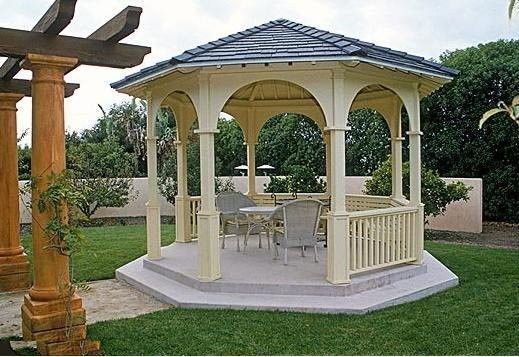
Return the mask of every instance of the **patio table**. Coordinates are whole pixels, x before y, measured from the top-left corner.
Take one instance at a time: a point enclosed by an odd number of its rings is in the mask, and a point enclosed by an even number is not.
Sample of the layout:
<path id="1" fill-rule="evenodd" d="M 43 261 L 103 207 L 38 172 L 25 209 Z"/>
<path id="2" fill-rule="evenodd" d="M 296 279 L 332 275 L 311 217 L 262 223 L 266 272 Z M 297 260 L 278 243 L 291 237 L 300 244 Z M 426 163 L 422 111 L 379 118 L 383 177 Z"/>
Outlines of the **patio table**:
<path id="1" fill-rule="evenodd" d="M 243 214 L 247 217 L 248 228 L 245 236 L 244 247 L 244 252 L 247 246 L 248 237 L 253 230 L 260 228 L 259 237 L 259 248 L 262 248 L 261 239 L 261 228 L 266 232 L 267 236 L 268 249 L 270 249 L 270 217 L 276 208 L 275 206 L 252 206 L 250 207 L 244 207 L 239 209 L 239 212 Z"/>

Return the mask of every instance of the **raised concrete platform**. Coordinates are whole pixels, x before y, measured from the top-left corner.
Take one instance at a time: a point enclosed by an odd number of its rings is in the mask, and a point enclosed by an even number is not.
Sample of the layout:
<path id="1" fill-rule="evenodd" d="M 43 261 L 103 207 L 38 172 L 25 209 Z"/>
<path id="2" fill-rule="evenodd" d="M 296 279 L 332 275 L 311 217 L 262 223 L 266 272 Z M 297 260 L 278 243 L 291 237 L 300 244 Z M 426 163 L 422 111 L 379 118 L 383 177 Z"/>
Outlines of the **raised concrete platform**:
<path id="1" fill-rule="evenodd" d="M 236 252 L 234 242 L 228 238 L 227 248 L 221 251 L 221 261 L 222 279 L 212 282 L 199 282 L 196 278 L 197 256 L 197 243 L 178 243 L 162 248 L 163 259 L 151 261 L 142 257 L 116 270 L 116 278 L 125 281 L 142 291 L 155 297 L 164 302 L 177 306 L 196 308 L 218 308 L 338 313 L 360 314 L 390 306 L 419 299 L 458 284 L 458 277 L 425 251 L 424 265 L 404 265 L 354 276 L 350 284 L 338 285 L 329 284 L 325 279 L 326 248 L 319 248 L 320 262 L 316 264 L 313 259 L 313 252 L 308 252 L 307 257 L 301 257 L 299 249 L 290 249 L 289 254 L 289 266 L 284 266 L 281 260 L 272 260 L 273 252 L 258 248 L 257 241 L 252 237 L 246 252 Z"/>

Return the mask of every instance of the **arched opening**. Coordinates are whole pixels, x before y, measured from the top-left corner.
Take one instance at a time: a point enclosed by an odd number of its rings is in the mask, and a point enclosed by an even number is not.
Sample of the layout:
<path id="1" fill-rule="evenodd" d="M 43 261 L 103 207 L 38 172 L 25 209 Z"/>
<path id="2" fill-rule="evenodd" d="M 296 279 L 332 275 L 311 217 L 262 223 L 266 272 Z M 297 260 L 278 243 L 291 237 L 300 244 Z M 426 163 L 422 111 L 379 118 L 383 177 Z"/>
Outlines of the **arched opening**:
<path id="1" fill-rule="evenodd" d="M 220 120 L 219 125 L 225 125 L 232 128 L 235 133 L 223 146 L 228 146 L 230 141 L 234 143 L 234 148 L 227 150 L 233 155 L 226 170 L 230 171 L 231 165 L 239 164 L 244 165 L 243 158 L 247 157 L 248 194 L 256 194 L 256 186 L 261 193 L 263 184 L 256 184 L 256 169 L 265 165 L 273 167 L 273 169 L 259 169 L 258 176 L 271 175 L 289 175 L 295 166 L 300 168 L 299 172 L 305 171 L 308 176 L 324 176 L 326 172 L 326 151 L 324 143 L 322 130 L 325 126 L 326 121 L 322 110 L 314 96 L 306 89 L 294 83 L 281 80 L 264 80 L 247 84 L 236 91 L 230 96 L 222 109 L 234 118 L 235 122 L 224 122 Z M 241 128 L 246 150 L 238 148 L 238 128 Z M 216 137 L 222 136 L 222 130 Z M 215 151 L 221 150 L 215 146 Z M 218 175 L 218 161 L 216 169 Z"/>
<path id="2" fill-rule="evenodd" d="M 383 175 L 386 184 L 381 184 L 375 190 L 373 186 L 364 188 L 364 192 L 372 195 L 389 196 L 399 199 L 403 198 L 402 188 L 404 184 L 402 180 L 402 169 L 404 158 L 408 158 L 408 151 L 402 149 L 408 147 L 408 142 L 404 134 L 408 126 L 408 117 L 407 112 L 398 94 L 390 88 L 377 84 L 373 84 L 365 87 L 358 92 L 352 104 L 348 119 L 348 123 L 351 129 L 346 135 L 346 167 L 347 175 L 358 176 L 370 176 L 380 168 L 379 175 Z"/>

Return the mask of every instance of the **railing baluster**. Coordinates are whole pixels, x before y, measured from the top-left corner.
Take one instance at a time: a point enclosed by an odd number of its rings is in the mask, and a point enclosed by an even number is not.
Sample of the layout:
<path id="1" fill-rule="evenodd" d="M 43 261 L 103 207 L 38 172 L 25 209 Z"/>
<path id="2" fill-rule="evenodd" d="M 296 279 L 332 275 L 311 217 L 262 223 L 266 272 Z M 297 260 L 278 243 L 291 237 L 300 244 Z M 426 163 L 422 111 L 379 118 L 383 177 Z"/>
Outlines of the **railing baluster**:
<path id="1" fill-rule="evenodd" d="M 351 253 L 352 267 L 352 271 L 357 269 L 357 225 L 358 221 L 359 220 L 356 219 L 352 220 L 352 246 Z"/>
<path id="2" fill-rule="evenodd" d="M 396 226 L 396 249 L 395 256 L 396 254 L 395 260 L 400 260 L 401 246 L 401 216 L 403 215 L 399 214 L 397 215 L 395 215 L 397 225 Z"/>
<path id="3" fill-rule="evenodd" d="M 367 267 L 368 265 L 368 239 L 369 241 L 368 232 L 368 221 L 367 219 L 363 219 L 363 267 Z"/>
<path id="4" fill-rule="evenodd" d="M 369 251 L 368 258 L 368 262 L 369 266 L 371 266 L 375 265 L 374 262 L 374 242 L 375 230 L 376 228 L 374 223 L 374 219 L 372 216 L 369 220 L 369 238 L 368 247 Z"/>
<path id="5" fill-rule="evenodd" d="M 381 264 L 380 263 L 380 233 L 381 229 L 380 224 L 380 216 L 377 216 L 376 219 L 376 226 L 375 245 L 375 265 Z"/>

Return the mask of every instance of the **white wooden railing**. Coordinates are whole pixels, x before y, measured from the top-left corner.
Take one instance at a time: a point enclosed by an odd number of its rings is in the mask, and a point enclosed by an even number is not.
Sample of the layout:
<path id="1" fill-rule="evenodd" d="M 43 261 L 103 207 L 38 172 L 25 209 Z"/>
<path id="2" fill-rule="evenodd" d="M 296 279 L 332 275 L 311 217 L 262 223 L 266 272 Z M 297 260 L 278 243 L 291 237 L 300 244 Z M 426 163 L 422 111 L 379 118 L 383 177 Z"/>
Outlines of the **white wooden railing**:
<path id="1" fill-rule="evenodd" d="M 347 236 L 347 254 L 350 274 L 358 273 L 404 263 L 416 260 L 416 227 L 418 208 L 414 207 L 393 207 L 363 211 L 349 212 L 349 226 L 346 232 Z"/>
<path id="2" fill-rule="evenodd" d="M 417 260 L 417 226 L 419 211 L 417 207 L 405 206 L 403 202 L 399 202 L 383 196 L 353 195 L 347 194 L 346 199 L 346 210 L 348 214 L 346 234 L 347 245 L 348 273 L 350 275 Z M 193 195 L 190 199 L 191 239 L 198 238 L 197 216 L 201 203 L 201 198 Z M 252 197 L 258 205 L 274 205 L 274 197 L 270 194 L 257 194 Z M 326 194 L 320 193 L 297 194 L 297 198 L 312 198 L 324 200 L 329 198 Z M 276 194 L 276 200 L 282 201 L 295 198 L 291 193 Z M 322 222 L 326 225 L 325 215 Z"/>

